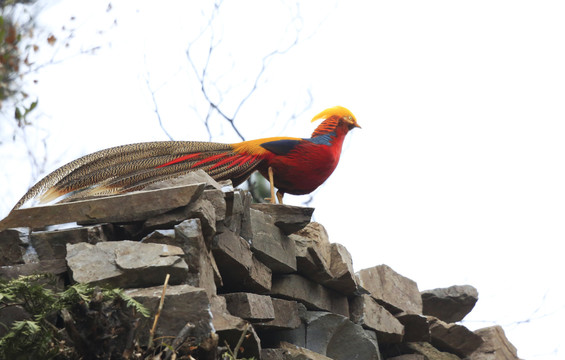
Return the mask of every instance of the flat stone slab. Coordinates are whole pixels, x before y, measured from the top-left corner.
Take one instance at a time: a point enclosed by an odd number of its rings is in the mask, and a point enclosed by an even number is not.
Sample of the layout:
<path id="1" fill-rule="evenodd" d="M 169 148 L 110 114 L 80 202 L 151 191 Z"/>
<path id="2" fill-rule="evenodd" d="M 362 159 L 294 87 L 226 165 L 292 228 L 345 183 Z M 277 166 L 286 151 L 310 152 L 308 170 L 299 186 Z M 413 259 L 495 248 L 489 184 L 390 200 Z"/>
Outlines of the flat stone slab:
<path id="1" fill-rule="evenodd" d="M 270 215 L 274 220 L 274 224 L 281 229 L 284 234 L 288 235 L 304 228 L 310 221 L 315 208 L 277 204 L 272 204 L 264 203 L 262 204 L 252 204 L 251 208 Z"/>
<path id="2" fill-rule="evenodd" d="M 350 303 L 350 319 L 355 323 L 369 329 L 375 330 L 378 338 L 380 342 L 389 343 L 398 343 L 402 341 L 404 332 L 404 326 L 391 314 L 382 306 L 377 303 L 373 298 L 368 295 L 354 297 Z"/>
<path id="3" fill-rule="evenodd" d="M 292 301 L 275 298 L 271 299 L 274 311 L 274 319 L 269 321 L 255 323 L 254 327 L 260 330 L 269 330 L 292 329 L 298 328 L 301 324 L 299 312 L 299 307 L 304 305 L 299 305 L 296 301 Z"/>
<path id="4" fill-rule="evenodd" d="M 477 289 L 469 285 L 457 285 L 446 288 L 441 288 L 430 290 L 422 291 L 421 295 L 423 303 L 423 314 L 433 316 L 445 322 L 450 323 L 461 321 L 474 307 L 478 299 L 478 293 Z"/>
<path id="5" fill-rule="evenodd" d="M 4 219 L 0 223 L 0 229 L 19 227 L 27 227 L 36 228 L 51 225 L 75 222 L 86 223 L 125 222 L 142 220 L 168 211 L 175 208 L 185 206 L 201 195 L 205 187 L 204 183 L 155 190 L 134 192 L 125 194 L 51 205 L 33 207 L 14 210 Z"/>
<path id="6" fill-rule="evenodd" d="M 361 270 L 357 274 L 360 286 L 369 291 L 370 295 L 389 311 L 394 314 L 404 311 L 408 313 L 422 314 L 422 299 L 419 291 L 416 282 L 401 275 L 396 272 L 387 265 L 380 265 L 370 268 Z"/>
<path id="7" fill-rule="evenodd" d="M 438 319 L 428 316 L 430 326 L 431 342 L 433 346 L 440 350 L 449 352 L 457 355 L 463 358 L 474 352 L 483 342 L 482 338 L 465 327 L 461 325 L 450 323 L 446 323 Z"/>
<path id="8" fill-rule="evenodd" d="M 65 259 L 66 255 L 66 244 L 75 244 L 81 242 L 85 242 L 91 244 L 111 240 L 113 233 L 112 224 L 98 224 L 90 226 L 82 226 L 66 229 L 50 231 L 35 231 L 31 233 L 30 240 L 33 247 L 37 253 L 40 260 Z"/>
<path id="9" fill-rule="evenodd" d="M 271 294 L 274 296 L 298 301 L 304 304 L 308 309 L 315 310 L 324 310 L 333 312 L 345 316 L 349 317 L 349 307 L 347 297 L 312 281 L 297 274 L 289 274 L 287 275 L 280 275 L 273 279 Z"/>
<path id="10" fill-rule="evenodd" d="M 273 304 L 271 298 L 268 296 L 251 293 L 231 293 L 222 295 L 226 300 L 226 305 L 228 310 L 231 314 L 253 322 L 258 321 L 272 320 L 275 318 L 275 314 Z"/>
<path id="11" fill-rule="evenodd" d="M 127 288 L 149 286 L 154 286 L 163 283 L 167 273 L 171 275 L 170 284 L 180 284 L 186 280 L 188 273 L 188 266 L 182 258 L 184 254 L 179 247 L 162 244 L 147 244 L 130 241 L 114 241 L 110 242 L 103 242 L 92 245 L 87 243 L 67 244 L 67 263 L 74 282 L 107 285 Z"/>
<path id="12" fill-rule="evenodd" d="M 6 279 L 6 280 L 18 278 L 20 276 L 26 276 L 35 274 L 48 273 L 52 274 L 59 275 L 63 274 L 67 272 L 67 265 L 65 259 L 57 259 L 55 260 L 46 260 L 32 263 L 22 264 L 10 266 L 4 266 L 0 267 L 0 279 Z"/>

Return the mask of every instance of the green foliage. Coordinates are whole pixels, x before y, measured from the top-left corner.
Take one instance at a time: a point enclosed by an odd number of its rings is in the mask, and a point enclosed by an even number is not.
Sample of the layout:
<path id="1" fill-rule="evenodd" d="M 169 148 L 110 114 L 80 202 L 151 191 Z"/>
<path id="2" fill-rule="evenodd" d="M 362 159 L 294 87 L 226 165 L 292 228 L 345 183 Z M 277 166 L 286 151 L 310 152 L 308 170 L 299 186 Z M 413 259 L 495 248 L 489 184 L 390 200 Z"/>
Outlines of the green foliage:
<path id="1" fill-rule="evenodd" d="M 40 359 L 73 358 L 74 349 L 65 341 L 64 330 L 56 327 L 56 321 L 62 310 L 72 311 L 77 305 L 88 303 L 101 293 L 102 301 L 123 301 L 128 308 L 132 308 L 143 316 L 148 317 L 150 312 L 141 304 L 125 294 L 122 289 L 98 289 L 87 284 L 76 284 L 61 292 L 50 290 L 56 287 L 56 278 L 51 275 L 33 275 L 29 276 L 22 276 L 8 282 L 0 282 L 0 308 L 12 306 L 20 306 L 31 315 L 31 319 L 14 322 L 8 330 L 7 334 L 0 338 L 0 359 Z"/>

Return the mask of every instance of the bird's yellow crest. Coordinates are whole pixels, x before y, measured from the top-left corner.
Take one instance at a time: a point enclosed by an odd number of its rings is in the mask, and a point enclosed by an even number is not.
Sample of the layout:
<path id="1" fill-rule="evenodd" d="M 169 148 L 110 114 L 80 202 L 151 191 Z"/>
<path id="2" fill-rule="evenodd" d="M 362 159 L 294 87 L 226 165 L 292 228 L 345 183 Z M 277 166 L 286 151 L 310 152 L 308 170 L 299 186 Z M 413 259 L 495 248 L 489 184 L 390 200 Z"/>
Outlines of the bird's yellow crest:
<path id="1" fill-rule="evenodd" d="M 361 128 L 357 123 L 355 116 L 346 108 L 341 106 L 334 106 L 336 107 L 329 108 L 321 112 L 315 116 L 311 121 L 312 122 L 320 120 L 325 120 L 333 116 L 337 116 L 337 117 L 342 119 L 349 124 L 350 128 L 357 127 Z"/>

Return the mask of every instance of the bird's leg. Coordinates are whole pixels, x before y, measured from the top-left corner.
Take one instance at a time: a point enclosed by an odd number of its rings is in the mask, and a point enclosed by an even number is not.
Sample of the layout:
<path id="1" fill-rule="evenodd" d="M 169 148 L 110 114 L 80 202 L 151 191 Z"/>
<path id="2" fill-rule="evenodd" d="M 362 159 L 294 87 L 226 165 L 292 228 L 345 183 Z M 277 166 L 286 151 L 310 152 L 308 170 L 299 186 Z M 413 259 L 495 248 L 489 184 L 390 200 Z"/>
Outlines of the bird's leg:
<path id="1" fill-rule="evenodd" d="M 284 193 L 279 190 L 280 191 L 276 191 L 278 192 L 276 193 L 279 204 L 283 204 L 283 199 Z"/>
<path id="2" fill-rule="evenodd" d="M 268 171 L 270 186 L 270 194 L 271 194 L 269 199 L 272 204 L 276 204 L 275 195 L 274 183 L 274 179 L 272 167 L 270 167 L 269 166 Z M 277 196 L 278 198 L 278 193 Z"/>

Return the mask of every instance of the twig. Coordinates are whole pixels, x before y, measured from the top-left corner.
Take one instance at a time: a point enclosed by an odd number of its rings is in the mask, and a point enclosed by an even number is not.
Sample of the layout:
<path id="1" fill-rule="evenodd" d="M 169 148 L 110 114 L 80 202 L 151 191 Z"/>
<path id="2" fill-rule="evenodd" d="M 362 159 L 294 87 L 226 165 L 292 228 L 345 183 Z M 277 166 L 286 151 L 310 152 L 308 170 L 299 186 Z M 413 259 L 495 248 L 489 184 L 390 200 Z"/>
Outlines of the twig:
<path id="1" fill-rule="evenodd" d="M 239 349 L 243 343 L 243 340 L 245 340 L 245 334 L 246 336 L 248 329 L 249 331 L 249 323 L 247 323 L 243 329 L 243 332 L 242 332 L 238 342 L 233 351 L 231 351 L 230 346 L 227 341 L 223 340 L 226 344 L 227 349 L 231 356 L 233 356 L 234 360 L 237 360 L 237 354 L 239 351 Z"/>
<path id="2" fill-rule="evenodd" d="M 155 332 L 159 317 L 163 307 L 166 291 L 167 285 L 171 274 L 167 274 L 165 280 L 163 288 L 162 294 L 157 312 L 155 316 L 154 322 L 152 327 L 150 331 L 149 339 L 148 343 L 148 347 L 151 348 L 153 347 L 153 340 Z"/>

